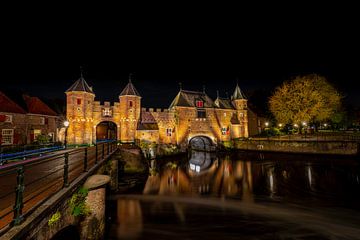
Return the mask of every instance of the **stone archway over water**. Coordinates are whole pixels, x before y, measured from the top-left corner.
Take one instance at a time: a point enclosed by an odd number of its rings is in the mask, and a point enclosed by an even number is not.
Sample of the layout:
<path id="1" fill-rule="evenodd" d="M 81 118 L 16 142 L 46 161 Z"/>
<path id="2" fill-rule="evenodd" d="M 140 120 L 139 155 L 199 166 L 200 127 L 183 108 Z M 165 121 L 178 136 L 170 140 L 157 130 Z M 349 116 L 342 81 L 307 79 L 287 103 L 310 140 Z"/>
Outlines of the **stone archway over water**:
<path id="1" fill-rule="evenodd" d="M 189 147 L 194 150 L 206 151 L 210 151 L 214 150 L 214 144 L 212 140 L 209 137 L 205 136 L 196 136 L 192 138 L 191 138 L 189 142 Z"/>

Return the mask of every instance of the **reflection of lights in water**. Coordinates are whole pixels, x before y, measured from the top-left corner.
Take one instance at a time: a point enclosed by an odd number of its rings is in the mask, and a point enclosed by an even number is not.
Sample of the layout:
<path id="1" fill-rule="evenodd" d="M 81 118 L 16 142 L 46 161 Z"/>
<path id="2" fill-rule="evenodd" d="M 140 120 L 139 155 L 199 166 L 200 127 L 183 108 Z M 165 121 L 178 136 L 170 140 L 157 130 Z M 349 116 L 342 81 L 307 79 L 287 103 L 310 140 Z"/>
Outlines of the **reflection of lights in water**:
<path id="1" fill-rule="evenodd" d="M 190 163 L 190 169 L 197 172 L 200 172 L 200 168 L 201 170 L 200 166 Z"/>
<path id="2" fill-rule="evenodd" d="M 308 179 L 310 187 L 312 184 L 312 175 L 311 168 L 312 167 L 308 166 Z"/>
<path id="3" fill-rule="evenodd" d="M 274 184 L 273 180 L 274 182 L 272 171 L 270 171 L 269 178 L 270 190 L 273 194 L 274 190 Z"/>

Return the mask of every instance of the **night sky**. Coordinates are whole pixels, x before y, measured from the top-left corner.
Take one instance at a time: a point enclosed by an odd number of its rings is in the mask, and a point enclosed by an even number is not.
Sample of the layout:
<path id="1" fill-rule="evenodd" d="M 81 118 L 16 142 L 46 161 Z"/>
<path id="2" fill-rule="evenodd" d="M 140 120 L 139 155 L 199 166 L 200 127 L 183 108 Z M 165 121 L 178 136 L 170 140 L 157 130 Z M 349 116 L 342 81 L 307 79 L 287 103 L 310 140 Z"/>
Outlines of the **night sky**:
<path id="1" fill-rule="evenodd" d="M 360 107 L 359 58 L 359 26 L 356 12 L 349 12 L 336 6 L 331 11 L 320 6 L 313 10 L 310 6 L 298 9 L 295 5 L 285 10 L 272 11 L 255 8 L 249 9 L 229 6 L 225 9 L 214 6 L 210 8 L 203 6 L 160 6 L 168 10 L 151 10 L 146 6 L 100 7 L 95 6 L 90 10 L 84 7 L 59 6 L 46 11 L 27 12 L 15 10 L 13 15 L 3 20 L 2 39 L 1 88 L 18 89 L 33 95 L 48 98 L 65 98 L 64 92 L 79 76 L 79 66 L 83 65 L 85 78 L 95 91 L 97 100 L 115 101 L 127 82 L 129 73 L 135 72 L 136 78 L 134 84 L 142 96 L 144 107 L 168 107 L 178 91 L 180 81 L 184 89 L 201 90 L 206 85 L 206 92 L 215 99 L 217 88 L 223 97 L 234 90 L 237 79 L 241 88 L 249 95 L 261 90 L 269 93 L 284 81 L 299 74 L 316 73 L 323 75 L 345 95 L 345 102 Z"/>

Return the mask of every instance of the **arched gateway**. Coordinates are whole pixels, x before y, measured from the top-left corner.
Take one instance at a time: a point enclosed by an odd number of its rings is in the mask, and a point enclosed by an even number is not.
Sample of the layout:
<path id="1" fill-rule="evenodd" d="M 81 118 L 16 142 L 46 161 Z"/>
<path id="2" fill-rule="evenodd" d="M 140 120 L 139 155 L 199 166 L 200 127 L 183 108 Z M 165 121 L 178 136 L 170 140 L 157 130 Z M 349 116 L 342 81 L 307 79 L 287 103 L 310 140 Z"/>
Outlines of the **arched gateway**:
<path id="1" fill-rule="evenodd" d="M 117 140 L 117 127 L 115 123 L 111 121 L 101 121 L 96 127 L 96 142 L 112 140 Z"/>
<path id="2" fill-rule="evenodd" d="M 209 137 L 205 136 L 194 136 L 196 137 L 192 137 L 189 142 L 189 147 L 193 150 L 207 151 L 211 151 L 213 150 L 215 145 L 211 139 Z"/>

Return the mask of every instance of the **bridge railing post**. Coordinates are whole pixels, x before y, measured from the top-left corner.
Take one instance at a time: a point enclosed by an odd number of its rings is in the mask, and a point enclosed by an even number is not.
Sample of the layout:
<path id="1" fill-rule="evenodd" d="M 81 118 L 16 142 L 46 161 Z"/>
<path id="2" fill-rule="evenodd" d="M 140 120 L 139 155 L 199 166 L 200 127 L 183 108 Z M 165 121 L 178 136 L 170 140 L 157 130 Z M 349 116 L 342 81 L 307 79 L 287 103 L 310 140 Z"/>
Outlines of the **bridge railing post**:
<path id="1" fill-rule="evenodd" d="M 102 159 L 104 159 L 105 143 L 103 143 L 102 146 Z"/>
<path id="2" fill-rule="evenodd" d="M 107 145 L 107 155 L 111 154 L 110 153 L 110 149 L 109 145 L 110 147 L 110 142 L 108 142 Z"/>
<path id="3" fill-rule="evenodd" d="M 25 186 L 24 185 L 24 168 L 25 167 L 21 166 L 17 169 L 17 178 L 16 197 L 15 204 L 13 210 L 14 208 L 14 215 L 12 223 L 12 225 L 19 225 L 23 220 L 22 212 L 23 208 L 23 194 Z"/>
<path id="4" fill-rule="evenodd" d="M 95 164 L 99 163 L 98 162 L 98 145 L 96 142 L 95 147 Z"/>
<path id="5" fill-rule="evenodd" d="M 63 187 L 67 187 L 69 186 L 68 179 L 68 175 L 69 167 L 68 163 L 69 153 L 66 152 L 64 155 L 64 168 L 63 183 Z"/>
<path id="6" fill-rule="evenodd" d="M 88 165 L 87 167 L 88 163 L 88 148 L 87 147 L 83 150 L 85 150 L 84 155 L 84 172 L 87 172 L 87 169 Z"/>

